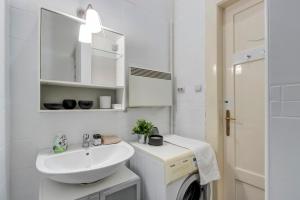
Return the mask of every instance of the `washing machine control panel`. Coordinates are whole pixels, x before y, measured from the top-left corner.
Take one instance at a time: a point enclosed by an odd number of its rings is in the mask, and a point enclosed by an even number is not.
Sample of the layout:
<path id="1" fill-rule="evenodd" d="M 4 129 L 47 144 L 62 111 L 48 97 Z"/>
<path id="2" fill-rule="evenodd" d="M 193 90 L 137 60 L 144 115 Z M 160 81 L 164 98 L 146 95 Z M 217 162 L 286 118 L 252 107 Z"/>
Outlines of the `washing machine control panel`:
<path id="1" fill-rule="evenodd" d="M 165 178 L 166 184 L 168 184 L 181 178 L 198 170 L 196 160 L 194 156 L 195 155 L 184 155 L 186 156 L 182 156 L 175 159 L 169 160 L 170 161 L 166 162 L 165 168 L 166 174 L 165 172 L 166 177 Z"/>

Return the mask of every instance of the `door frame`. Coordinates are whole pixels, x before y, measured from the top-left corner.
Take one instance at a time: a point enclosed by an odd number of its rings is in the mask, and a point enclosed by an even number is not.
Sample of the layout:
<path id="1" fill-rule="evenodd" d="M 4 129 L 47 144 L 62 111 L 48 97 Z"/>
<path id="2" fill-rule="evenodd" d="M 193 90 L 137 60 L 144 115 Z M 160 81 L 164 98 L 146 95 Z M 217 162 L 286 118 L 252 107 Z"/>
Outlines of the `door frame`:
<path id="1" fill-rule="evenodd" d="M 224 98 L 223 91 L 223 12 L 225 8 L 241 0 L 206 0 L 205 3 L 205 84 L 206 88 L 205 93 L 205 100 L 206 104 L 205 109 L 205 129 L 206 141 L 211 144 L 215 151 L 217 158 L 222 178 L 224 175 L 224 148 L 223 109 L 223 102 Z M 265 83 L 265 120 L 266 124 L 265 129 L 265 200 L 268 200 L 269 192 L 269 161 L 268 135 L 269 123 L 268 117 L 269 115 L 269 106 L 268 102 L 269 98 L 268 85 L 268 6 L 269 0 L 264 0 L 265 6 L 265 48 L 266 52 L 265 61 L 265 68 L 266 72 Z M 224 180 L 222 179 L 214 183 L 213 196 L 213 200 L 223 200 L 224 196 Z"/>

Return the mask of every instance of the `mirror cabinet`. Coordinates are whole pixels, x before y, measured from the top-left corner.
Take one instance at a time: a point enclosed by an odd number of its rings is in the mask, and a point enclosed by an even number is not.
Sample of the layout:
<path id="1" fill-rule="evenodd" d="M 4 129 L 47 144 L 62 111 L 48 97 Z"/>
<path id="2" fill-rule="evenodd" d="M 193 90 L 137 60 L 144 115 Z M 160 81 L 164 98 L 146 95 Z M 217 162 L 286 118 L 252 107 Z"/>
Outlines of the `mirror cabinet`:
<path id="1" fill-rule="evenodd" d="M 92 40 L 91 44 L 78 42 L 80 25 L 85 22 L 79 18 L 62 13 L 52 11 L 42 8 L 40 18 L 40 110 L 43 112 L 72 111 L 121 111 L 125 110 L 125 97 L 126 93 L 125 86 L 125 35 L 104 27 L 101 32 L 92 35 Z M 76 106 L 71 108 L 65 107 L 74 100 L 76 101 Z M 85 106 L 79 105 L 79 102 L 83 103 L 90 104 Z"/>

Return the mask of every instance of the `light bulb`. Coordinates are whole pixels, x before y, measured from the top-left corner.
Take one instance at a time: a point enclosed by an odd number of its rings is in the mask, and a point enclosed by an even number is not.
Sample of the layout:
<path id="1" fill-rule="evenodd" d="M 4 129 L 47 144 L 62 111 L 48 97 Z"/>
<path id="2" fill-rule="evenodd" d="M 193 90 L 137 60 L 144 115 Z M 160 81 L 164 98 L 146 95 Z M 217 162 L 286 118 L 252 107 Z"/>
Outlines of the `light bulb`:
<path id="1" fill-rule="evenodd" d="M 86 24 L 81 24 L 80 26 L 79 37 L 79 41 L 83 43 L 91 43 L 92 41 L 92 35 Z"/>
<path id="2" fill-rule="evenodd" d="M 102 30 L 102 26 L 99 15 L 98 15 L 97 11 L 93 10 L 95 9 L 89 8 L 86 13 L 86 24 L 88 28 L 91 33 L 97 33 L 101 31 Z"/>

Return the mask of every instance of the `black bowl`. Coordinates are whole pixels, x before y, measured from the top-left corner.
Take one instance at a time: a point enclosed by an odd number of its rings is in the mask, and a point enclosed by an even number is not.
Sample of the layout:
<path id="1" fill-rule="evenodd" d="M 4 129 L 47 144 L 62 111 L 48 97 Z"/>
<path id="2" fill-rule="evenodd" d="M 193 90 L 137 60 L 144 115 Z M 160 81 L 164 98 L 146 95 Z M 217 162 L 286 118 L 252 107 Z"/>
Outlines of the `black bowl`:
<path id="1" fill-rule="evenodd" d="M 151 135 L 150 137 L 149 135 L 149 140 L 148 144 L 154 146 L 162 146 L 163 144 L 163 136 L 161 135 Z"/>
<path id="2" fill-rule="evenodd" d="M 66 109 L 74 109 L 75 108 L 77 104 L 76 100 L 70 99 L 66 99 L 64 100 L 63 101 L 63 107 Z"/>
<path id="3" fill-rule="evenodd" d="M 81 109 L 91 109 L 93 105 L 93 101 L 86 101 L 80 100 L 82 101 L 78 101 L 78 104 Z"/>
<path id="4" fill-rule="evenodd" d="M 51 110 L 59 110 L 63 108 L 63 105 L 60 103 L 45 103 L 43 104 L 46 109 Z"/>

